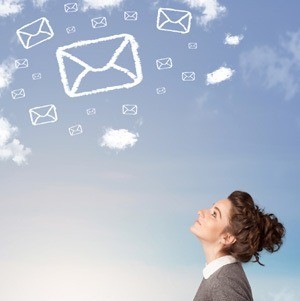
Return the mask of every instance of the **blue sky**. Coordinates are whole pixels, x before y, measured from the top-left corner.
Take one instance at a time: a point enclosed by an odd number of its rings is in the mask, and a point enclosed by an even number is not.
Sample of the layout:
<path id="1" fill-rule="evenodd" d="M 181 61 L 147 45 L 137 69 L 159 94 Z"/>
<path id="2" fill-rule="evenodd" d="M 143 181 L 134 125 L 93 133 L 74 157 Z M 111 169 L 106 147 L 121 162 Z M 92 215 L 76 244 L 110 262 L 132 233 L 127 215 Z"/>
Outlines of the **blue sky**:
<path id="1" fill-rule="evenodd" d="M 300 28 L 296 13 L 300 7 L 296 1 L 285 3 L 277 1 L 245 1 L 238 3 L 226 1 L 92 1 L 78 1 L 79 12 L 66 14 L 62 1 L 0 1 L 0 34 L 2 41 L 0 49 L 0 159 L 1 192 L 0 211 L 0 278 L 2 285 L 0 299 L 12 301 L 23 300 L 115 300 L 192 300 L 200 283 L 205 260 L 201 246 L 189 230 L 198 209 L 209 207 L 217 200 L 225 197 L 237 189 L 249 192 L 260 206 L 277 215 L 288 231 L 282 250 L 275 254 L 263 253 L 261 259 L 265 267 L 250 262 L 244 266 L 256 300 L 296 301 L 300 298 L 298 253 L 299 243 L 298 225 L 299 213 L 299 146 L 300 118 L 299 114 Z M 58 47 L 81 41 L 117 35 L 122 33 L 131 34 L 139 44 L 138 52 L 143 72 L 143 81 L 134 87 L 72 98 L 65 93 L 60 77 L 55 53 Z M 15 30 L 42 17 L 48 18 L 54 33 L 54 38 L 26 50 L 18 40 Z M 155 25 L 159 7 L 191 11 L 192 17 L 190 33 L 185 34 L 158 30 Z M 128 130 L 138 139 L 131 148 L 128 144 L 118 150 L 100 145 L 108 128 Z M 58 122 L 35 126 L 31 124 L 28 109 L 53 103 L 57 109 Z M 223 67 L 235 70 L 230 79 L 207 85 L 207 75 Z M 173 69 L 157 70 L 156 59 L 172 57 Z M 122 104 L 138 105 L 138 115 L 122 115 Z M 94 29 L 90 20 L 99 17 L 107 17 L 107 27 Z M 238 45 L 223 44 L 227 34 L 244 36 Z M 123 11 L 138 11 L 138 20 L 129 22 L 123 19 Z M 14 60 L 28 58 L 29 68 L 14 70 Z M 82 135 L 70 136 L 67 128 L 81 123 L 83 130 Z M 196 81 L 182 82 L 181 72 L 195 71 Z M 26 98 L 12 100 L 11 91 L 24 88 Z M 41 73 L 41 80 L 32 81 L 32 73 Z M 166 87 L 166 94 L 156 94 L 157 87 Z M 75 25 L 76 32 L 68 35 L 65 29 Z M 199 44 L 196 50 L 187 49 L 190 42 Z M 88 116 L 85 111 L 94 107 L 97 114 Z M 114 76 L 108 76 L 107 81 L 114 81 Z M 91 86 L 98 83 L 93 79 Z"/>

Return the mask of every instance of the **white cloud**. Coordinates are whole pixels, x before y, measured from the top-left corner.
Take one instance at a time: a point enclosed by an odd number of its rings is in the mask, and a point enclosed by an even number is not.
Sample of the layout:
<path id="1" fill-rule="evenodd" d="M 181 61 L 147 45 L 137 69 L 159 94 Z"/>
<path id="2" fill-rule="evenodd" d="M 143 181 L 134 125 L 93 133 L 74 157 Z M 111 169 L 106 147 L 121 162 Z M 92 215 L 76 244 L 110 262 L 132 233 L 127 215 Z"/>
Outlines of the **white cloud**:
<path id="1" fill-rule="evenodd" d="M 16 14 L 20 13 L 23 9 L 23 0 L 0 0 L 0 17 L 7 17 L 7 16 Z"/>
<path id="2" fill-rule="evenodd" d="M 37 7 L 42 8 L 46 2 L 50 1 L 48 0 L 32 0 L 34 6 Z"/>
<path id="3" fill-rule="evenodd" d="M 199 24 L 204 26 L 208 25 L 208 23 L 225 14 L 226 10 L 226 7 L 220 5 L 218 1 L 219 0 L 184 0 L 184 4 L 185 2 L 190 8 L 199 10 L 201 11 L 201 15 L 200 16 L 196 16 L 196 19 Z"/>
<path id="4" fill-rule="evenodd" d="M 220 67 L 220 68 L 211 73 L 207 74 L 207 81 L 206 83 L 207 85 L 212 84 L 216 84 L 229 79 L 231 78 L 235 71 L 233 69 L 225 67 Z"/>
<path id="5" fill-rule="evenodd" d="M 105 146 L 112 149 L 124 149 L 129 146 L 132 147 L 137 141 L 138 133 L 134 134 L 125 129 L 113 130 L 115 129 L 108 128 L 102 138 L 101 146 L 103 147 Z"/>
<path id="6" fill-rule="evenodd" d="M 269 89 L 279 87 L 283 90 L 285 100 L 288 100 L 294 97 L 300 90 L 299 76 L 300 68 L 300 31 L 292 33 L 287 33 L 287 37 L 281 39 L 280 47 L 274 48 L 266 45 L 262 46 L 256 46 L 251 50 L 240 55 L 240 65 L 243 72 L 244 81 L 250 82 L 250 80 L 256 80 L 266 88 Z"/>
<path id="7" fill-rule="evenodd" d="M 2 64 L 0 64 L 0 96 L 3 89 L 7 88 L 12 81 L 13 79 L 13 73 L 14 73 L 16 69 L 14 63 L 14 59 L 10 58 L 8 58 L 8 59 L 2 62 Z"/>
<path id="8" fill-rule="evenodd" d="M 117 7 L 121 5 L 121 3 L 125 0 L 100 0 L 102 1 L 96 0 L 83 0 L 83 11 L 85 11 L 89 9 L 95 9 L 99 10 L 109 8 Z"/>
<path id="9" fill-rule="evenodd" d="M 18 132 L 18 128 L 11 125 L 7 119 L 3 117 L 0 117 L 0 160 L 4 161 L 12 159 L 17 165 L 27 164 L 27 157 L 31 152 L 30 148 L 26 148 L 22 145 L 18 139 L 13 138 Z"/>
<path id="10" fill-rule="evenodd" d="M 244 37 L 243 35 L 232 35 L 229 33 L 228 35 L 227 33 L 224 41 L 224 44 L 233 45 L 238 45 Z"/>

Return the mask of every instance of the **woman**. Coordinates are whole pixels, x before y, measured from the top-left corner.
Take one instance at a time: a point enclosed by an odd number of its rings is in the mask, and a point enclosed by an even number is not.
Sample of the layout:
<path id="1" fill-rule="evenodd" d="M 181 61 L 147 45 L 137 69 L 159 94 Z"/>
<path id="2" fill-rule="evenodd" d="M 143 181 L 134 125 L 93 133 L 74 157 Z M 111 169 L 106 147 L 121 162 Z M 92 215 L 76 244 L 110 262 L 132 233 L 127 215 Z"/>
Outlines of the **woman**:
<path id="1" fill-rule="evenodd" d="M 193 234 L 195 234 L 202 244 L 206 259 L 206 265 L 203 271 L 203 279 L 193 301 L 248 301 L 253 300 L 251 288 L 242 266 L 242 264 L 250 261 L 254 255 L 255 261 L 264 266 L 259 260 L 259 253 L 264 249 L 271 253 L 278 251 L 282 244 L 282 240 L 285 235 L 285 229 L 282 223 L 280 223 L 274 214 L 265 214 L 254 202 L 252 198 L 248 193 L 240 191 L 234 191 L 225 199 L 220 200 L 214 204 L 212 208 L 200 210 L 198 213 L 199 217 L 190 229 Z"/>

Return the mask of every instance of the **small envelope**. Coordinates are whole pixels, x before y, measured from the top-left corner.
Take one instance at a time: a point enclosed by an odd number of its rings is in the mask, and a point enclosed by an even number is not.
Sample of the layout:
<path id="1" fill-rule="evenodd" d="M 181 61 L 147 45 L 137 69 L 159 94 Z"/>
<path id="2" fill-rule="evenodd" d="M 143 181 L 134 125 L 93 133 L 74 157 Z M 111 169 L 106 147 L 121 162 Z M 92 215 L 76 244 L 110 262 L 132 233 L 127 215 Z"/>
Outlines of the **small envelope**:
<path id="1" fill-rule="evenodd" d="M 195 81 L 195 72 L 182 72 L 182 80 L 185 81 Z"/>
<path id="2" fill-rule="evenodd" d="M 55 105 L 51 104 L 43 106 L 37 107 L 36 107 L 29 109 L 29 112 L 32 125 L 39 125 L 43 124 L 52 123 L 56 122 L 58 120 L 57 115 L 56 109 Z"/>
<path id="3" fill-rule="evenodd" d="M 78 7 L 77 3 L 66 3 L 68 4 L 64 4 L 64 9 L 66 13 L 76 12 L 78 11 Z"/>
<path id="4" fill-rule="evenodd" d="M 76 125 L 69 128 L 69 133 L 71 136 L 78 135 L 83 133 L 83 130 L 81 125 Z"/>
<path id="5" fill-rule="evenodd" d="M 193 43 L 195 42 L 191 43 L 188 43 L 188 49 L 197 49 L 197 43 Z"/>
<path id="6" fill-rule="evenodd" d="M 129 21 L 137 21 L 138 17 L 138 12 L 136 11 L 125 11 L 124 14 L 124 20 Z"/>
<path id="7" fill-rule="evenodd" d="M 126 115 L 136 115 L 137 113 L 137 105 L 127 104 L 123 105 L 122 106 L 122 113 Z"/>
<path id="8" fill-rule="evenodd" d="M 75 26 L 69 26 L 71 27 L 67 27 L 66 30 L 67 34 L 75 33 L 76 31 L 76 30 Z"/>
<path id="9" fill-rule="evenodd" d="M 166 92 L 166 88 L 164 87 L 160 87 L 156 89 L 157 94 L 165 94 Z"/>
<path id="10" fill-rule="evenodd" d="M 133 87 L 139 84 L 143 79 L 141 63 L 138 54 L 138 44 L 132 35 L 126 34 L 121 34 L 97 39 L 77 42 L 66 46 L 59 47 L 56 52 L 61 78 L 64 88 L 66 94 L 71 97 L 76 97 L 105 92 L 113 90 Z M 70 63 L 77 64 L 75 71 L 65 68 L 65 64 L 70 65 Z M 106 53 L 101 63 L 102 56 L 99 57 L 99 53 Z M 78 50 L 78 54 L 75 55 L 76 50 Z M 71 78 L 68 78 L 71 71 Z M 110 53 L 109 49 L 113 51 Z"/>
<path id="11" fill-rule="evenodd" d="M 30 48 L 46 41 L 47 40 L 51 39 L 54 35 L 54 33 L 50 25 L 48 20 L 44 17 L 41 18 L 36 20 L 31 23 L 25 25 L 17 30 L 16 32 L 20 41 L 25 49 L 29 49 Z"/>
<path id="12" fill-rule="evenodd" d="M 107 25 L 107 21 L 106 17 L 97 17 L 99 18 L 95 18 L 91 19 L 92 27 L 95 28 L 99 28 L 106 27 Z"/>
<path id="13" fill-rule="evenodd" d="M 191 25 L 192 15 L 189 11 L 172 9 L 168 8 L 159 8 L 158 10 L 157 21 L 157 29 L 164 31 L 169 31 L 184 34 L 188 33 L 190 30 Z"/>
<path id="14" fill-rule="evenodd" d="M 91 108 L 86 110 L 87 114 L 88 115 L 92 115 L 96 114 L 96 109 L 95 108 Z"/>
<path id="15" fill-rule="evenodd" d="M 170 58 L 161 58 L 156 60 L 156 65 L 158 70 L 169 69 L 173 67 L 172 59 Z"/>
<path id="16" fill-rule="evenodd" d="M 13 99 L 16 99 L 25 98 L 25 93 L 24 89 L 19 89 L 11 91 L 11 95 Z"/>
<path id="17" fill-rule="evenodd" d="M 42 77 L 41 73 L 35 73 L 33 74 L 32 75 L 32 79 L 35 80 L 40 80 Z"/>
<path id="18" fill-rule="evenodd" d="M 19 60 L 15 60 L 15 67 L 18 69 L 24 68 L 28 68 L 29 64 L 28 65 L 28 60 L 26 59 L 17 59 Z"/>

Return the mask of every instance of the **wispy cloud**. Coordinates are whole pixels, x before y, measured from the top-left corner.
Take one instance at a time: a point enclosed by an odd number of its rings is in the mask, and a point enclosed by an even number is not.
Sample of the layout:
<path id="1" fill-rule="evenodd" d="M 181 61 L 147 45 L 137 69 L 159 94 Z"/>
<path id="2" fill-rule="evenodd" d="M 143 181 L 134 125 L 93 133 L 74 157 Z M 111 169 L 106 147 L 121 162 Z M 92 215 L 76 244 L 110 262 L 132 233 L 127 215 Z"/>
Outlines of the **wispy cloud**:
<path id="1" fill-rule="evenodd" d="M 102 138 L 102 140 L 100 143 L 101 147 L 107 147 L 113 149 L 122 150 L 130 146 L 130 147 L 134 146 L 137 141 L 138 135 L 138 133 L 134 134 L 125 129 L 120 129 L 116 130 L 109 128 L 108 128 Z"/>
<path id="2" fill-rule="evenodd" d="M 253 47 L 253 49 L 240 55 L 240 65 L 243 72 L 243 79 L 248 82 L 257 80 L 267 89 L 279 87 L 284 91 L 284 99 L 287 100 L 291 99 L 299 92 L 300 88 L 299 74 L 300 70 L 300 30 L 292 33 L 288 32 L 285 37 L 280 40 L 279 47 L 273 48 L 267 45 Z"/>
<path id="3" fill-rule="evenodd" d="M 244 37 L 243 35 L 231 35 L 229 32 L 228 35 L 227 33 L 224 41 L 224 44 L 230 45 L 234 45 L 235 46 L 239 44 Z"/>
<path id="4" fill-rule="evenodd" d="M 211 73 L 207 74 L 207 78 L 206 83 L 207 85 L 212 84 L 216 84 L 222 82 L 231 78 L 235 71 L 233 69 L 226 67 L 223 66 L 218 69 L 214 71 Z"/>
<path id="5" fill-rule="evenodd" d="M 197 23 L 203 26 L 207 26 L 210 22 L 222 16 L 226 13 L 226 7 L 219 4 L 218 0 L 184 0 L 184 4 L 185 2 L 191 9 L 195 9 L 200 11 L 202 13 L 198 16 L 196 16 L 196 19 Z"/>
<path id="6" fill-rule="evenodd" d="M 83 11 L 85 11 L 89 9 L 97 9 L 95 10 L 107 9 L 111 8 L 118 7 L 125 1 L 123 0 L 100 0 L 102 1 L 96 0 L 83 0 Z"/>
<path id="7" fill-rule="evenodd" d="M 0 95 L 1 97 L 1 92 L 10 85 L 10 84 L 13 80 L 13 73 L 15 72 L 16 68 L 15 69 L 14 59 L 10 57 L 10 58 L 7 59 L 0 64 Z"/>
<path id="8" fill-rule="evenodd" d="M 31 152 L 30 148 L 27 148 L 22 145 L 19 140 L 13 137 L 18 133 L 18 128 L 11 125 L 7 119 L 3 117 L 0 117 L 0 160 L 5 161 L 12 159 L 17 165 L 27 164 L 27 157 Z"/>
<path id="9" fill-rule="evenodd" d="M 32 0 L 34 6 L 37 7 L 42 8 L 46 3 L 47 2 L 50 0 Z"/>
<path id="10" fill-rule="evenodd" d="M 290 288 L 285 287 L 276 292 L 268 293 L 271 298 L 270 301 L 293 301 L 298 300 L 296 297 L 295 292 Z"/>
<path id="11" fill-rule="evenodd" d="M 14 15 L 20 13 L 23 9 L 23 0 L 0 0 L 0 17 L 6 17 L 12 15 Z"/>

